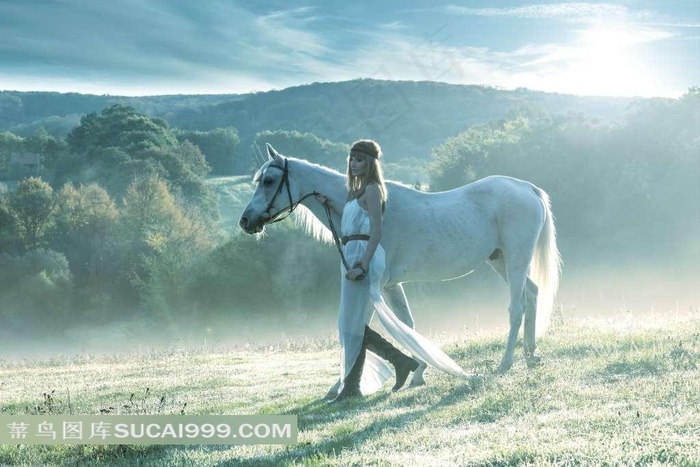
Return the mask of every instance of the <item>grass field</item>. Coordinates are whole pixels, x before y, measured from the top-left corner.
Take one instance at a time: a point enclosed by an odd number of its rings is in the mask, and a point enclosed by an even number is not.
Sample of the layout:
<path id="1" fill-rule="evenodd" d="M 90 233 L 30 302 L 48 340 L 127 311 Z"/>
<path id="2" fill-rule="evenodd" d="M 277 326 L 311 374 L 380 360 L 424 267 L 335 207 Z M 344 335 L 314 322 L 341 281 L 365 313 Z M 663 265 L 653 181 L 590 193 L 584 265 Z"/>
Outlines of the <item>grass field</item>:
<path id="1" fill-rule="evenodd" d="M 334 340 L 301 340 L 228 348 L 174 348 L 142 355 L 56 357 L 44 360 L 0 361 L 0 408 L 2 415 L 46 413 L 99 414 L 101 410 L 112 413 L 187 414 L 298 414 L 299 442 L 296 446 L 50 446 L 0 445 L 0 464 L 35 465 L 73 464 L 92 465 L 563 465 L 700 465 L 700 311 L 681 314 L 638 316 L 624 312 L 612 318 L 589 320 L 559 317 L 539 347 L 545 357 L 542 365 L 529 371 L 520 357 L 508 375 L 493 376 L 504 345 L 503 331 L 456 337 L 441 336 L 446 351 L 464 367 L 487 375 L 483 386 L 476 388 L 430 369 L 425 375 L 429 385 L 392 394 L 387 388 L 363 400 L 331 405 L 319 401 L 338 372 L 338 348 Z"/>

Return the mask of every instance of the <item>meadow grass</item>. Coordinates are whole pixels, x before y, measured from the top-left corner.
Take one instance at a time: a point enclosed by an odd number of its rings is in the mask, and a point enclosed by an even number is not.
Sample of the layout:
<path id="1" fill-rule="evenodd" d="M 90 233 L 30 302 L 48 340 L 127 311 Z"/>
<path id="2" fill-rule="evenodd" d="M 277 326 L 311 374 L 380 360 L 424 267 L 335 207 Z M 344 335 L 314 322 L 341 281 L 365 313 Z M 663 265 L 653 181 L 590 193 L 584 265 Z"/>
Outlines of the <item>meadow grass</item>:
<path id="1" fill-rule="evenodd" d="M 426 372 L 427 386 L 390 393 L 390 387 L 364 399 L 328 405 L 319 399 L 338 375 L 338 348 L 334 341 L 280 342 L 255 348 L 174 348 L 144 355 L 54 357 L 46 360 L 0 361 L 0 414 L 70 413 L 75 414 L 297 414 L 300 442 L 293 446 L 138 446 L 60 445 L 50 446 L 0 445 L 0 464 L 19 465 L 392 465 L 700 465 L 700 311 L 685 314 L 636 316 L 631 313 L 595 320 L 558 319 L 540 345 L 544 358 L 541 365 L 529 370 L 521 357 L 505 376 L 494 376 L 504 344 L 503 331 L 456 337 L 438 336 L 447 352 L 464 367 L 487 376 L 478 388 L 433 370 Z"/>

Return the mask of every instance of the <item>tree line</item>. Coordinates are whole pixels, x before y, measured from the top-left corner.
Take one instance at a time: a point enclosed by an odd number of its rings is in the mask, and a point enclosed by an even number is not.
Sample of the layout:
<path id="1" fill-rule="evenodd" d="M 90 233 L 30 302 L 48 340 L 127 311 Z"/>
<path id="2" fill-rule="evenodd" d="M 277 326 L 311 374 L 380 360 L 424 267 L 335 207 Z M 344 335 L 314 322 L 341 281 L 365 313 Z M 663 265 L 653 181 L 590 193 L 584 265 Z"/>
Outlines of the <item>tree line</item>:
<path id="1" fill-rule="evenodd" d="M 140 113 L 167 121 L 173 127 L 189 131 L 209 131 L 219 128 L 236 127 L 242 150 L 233 161 L 233 172 L 221 175 L 247 175 L 255 161 L 255 154 L 249 150 L 258 134 L 265 131 L 297 131 L 303 134 L 309 133 L 328 141 L 350 143 L 361 136 L 382 141 L 387 163 L 398 164 L 409 158 L 423 162 L 428 161 L 433 148 L 468 127 L 500 119 L 513 107 L 523 105 L 534 106 L 550 113 L 565 114 L 571 112 L 582 113 L 608 121 L 621 115 L 632 98 L 588 97 L 546 93 L 520 89 L 509 91 L 486 86 L 455 85 L 433 82 L 388 81 L 368 79 L 332 83 L 315 83 L 273 91 L 240 95 L 160 96 L 133 97 L 81 95 L 77 94 L 0 92 L 0 132 L 7 131 L 25 137 L 42 127 L 52 136 L 64 137 L 78 124 L 81 116 L 116 104 L 133 107 Z"/>

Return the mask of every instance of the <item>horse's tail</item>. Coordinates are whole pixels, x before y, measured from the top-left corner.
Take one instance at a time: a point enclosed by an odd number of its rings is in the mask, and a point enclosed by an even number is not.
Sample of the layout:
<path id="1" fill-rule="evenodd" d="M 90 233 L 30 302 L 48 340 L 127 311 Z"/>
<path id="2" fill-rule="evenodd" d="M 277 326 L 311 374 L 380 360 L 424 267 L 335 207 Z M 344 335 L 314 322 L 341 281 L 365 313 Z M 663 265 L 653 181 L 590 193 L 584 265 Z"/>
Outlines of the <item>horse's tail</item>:
<path id="1" fill-rule="evenodd" d="M 532 279 L 538 287 L 537 311 L 536 320 L 536 335 L 543 335 L 549 327 L 554 300 L 559 284 L 561 269 L 561 257 L 557 247 L 556 238 L 556 231 L 549 197 L 545 191 L 535 187 L 534 191 L 543 203 L 545 217 L 544 223 L 536 244 L 530 271 Z"/>

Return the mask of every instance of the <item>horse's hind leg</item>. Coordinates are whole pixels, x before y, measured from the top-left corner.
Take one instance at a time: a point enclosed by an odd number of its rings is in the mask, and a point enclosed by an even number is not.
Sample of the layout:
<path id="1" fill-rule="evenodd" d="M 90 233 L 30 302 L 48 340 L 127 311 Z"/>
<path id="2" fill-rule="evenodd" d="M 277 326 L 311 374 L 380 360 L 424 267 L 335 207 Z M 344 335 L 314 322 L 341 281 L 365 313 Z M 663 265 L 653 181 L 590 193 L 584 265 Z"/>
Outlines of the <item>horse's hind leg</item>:
<path id="1" fill-rule="evenodd" d="M 538 363 L 541 358 L 537 352 L 536 341 L 536 318 L 538 287 L 529 277 L 526 277 L 524 299 L 524 352 L 527 364 L 530 368 Z M 488 261 L 493 270 L 501 276 L 506 283 L 509 283 L 504 256 L 501 250 L 496 250 L 491 256 Z M 508 364 L 506 356 L 498 371 L 505 372 L 512 364 L 512 358 Z"/>
<path id="2" fill-rule="evenodd" d="M 405 293 L 401 284 L 395 284 L 397 285 L 387 286 L 383 289 L 384 295 L 397 318 L 405 324 L 413 329 L 415 328 L 414 321 Z M 419 366 L 414 372 L 409 386 L 412 387 L 420 386 L 425 384 L 423 374 L 427 367 L 426 363 L 419 360 Z"/>
<path id="3" fill-rule="evenodd" d="M 536 342 L 536 324 L 538 287 L 529 277 L 526 280 L 525 293 L 525 297 L 526 301 L 525 306 L 524 333 L 524 353 L 528 367 L 531 367 L 539 363 L 540 357 L 537 351 Z"/>
<path id="4" fill-rule="evenodd" d="M 525 270 L 515 270 L 513 274 L 509 268 L 509 273 L 510 303 L 509 307 L 510 327 L 506 345 L 506 349 L 500 365 L 498 369 L 498 373 L 505 373 L 511 368 L 514 361 L 514 352 L 520 328 L 523 320 L 524 308 Z"/>
<path id="5" fill-rule="evenodd" d="M 498 250 L 489 259 L 489 263 L 494 270 L 505 279 L 509 286 L 510 294 L 510 303 L 509 307 L 510 327 L 506 345 L 506 349 L 497 373 L 505 373 L 511 368 L 514 361 L 514 352 L 520 328 L 522 324 L 525 311 L 526 300 L 525 293 L 527 276 L 527 272 L 529 268 L 529 257 L 525 255 L 520 256 L 512 253 L 510 258 L 507 251 L 504 258 L 504 251 Z M 534 332 L 532 344 L 534 344 Z"/>
<path id="6" fill-rule="evenodd" d="M 511 302 L 509 310 L 511 321 L 510 331 L 508 339 L 506 351 L 501 363 L 497 371 L 499 373 L 504 373 L 510 369 L 514 360 L 514 349 L 522 317 L 522 310 L 518 314 L 519 304 L 514 307 L 513 294 L 520 295 L 517 291 L 514 291 L 510 281 L 503 252 L 497 248 L 488 259 L 488 263 L 496 273 L 498 273 L 509 286 L 511 293 Z"/>

